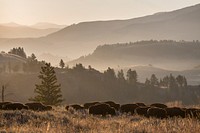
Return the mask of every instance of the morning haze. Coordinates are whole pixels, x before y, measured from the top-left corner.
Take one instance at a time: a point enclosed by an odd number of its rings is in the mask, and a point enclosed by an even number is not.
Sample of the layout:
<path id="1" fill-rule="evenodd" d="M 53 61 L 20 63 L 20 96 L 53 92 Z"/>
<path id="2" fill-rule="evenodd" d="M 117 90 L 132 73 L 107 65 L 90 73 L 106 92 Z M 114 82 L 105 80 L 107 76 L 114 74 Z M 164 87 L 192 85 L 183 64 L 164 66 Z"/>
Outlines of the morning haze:
<path id="1" fill-rule="evenodd" d="M 78 132 L 86 133 L 91 132 L 113 133 L 117 132 L 121 133 L 128 132 L 179 132 L 183 133 L 194 132 L 199 132 L 200 128 L 200 54 L 200 4 L 199 0 L 115 0 L 0 0 L 0 115 L 0 132 L 67 132 L 71 133 Z"/>

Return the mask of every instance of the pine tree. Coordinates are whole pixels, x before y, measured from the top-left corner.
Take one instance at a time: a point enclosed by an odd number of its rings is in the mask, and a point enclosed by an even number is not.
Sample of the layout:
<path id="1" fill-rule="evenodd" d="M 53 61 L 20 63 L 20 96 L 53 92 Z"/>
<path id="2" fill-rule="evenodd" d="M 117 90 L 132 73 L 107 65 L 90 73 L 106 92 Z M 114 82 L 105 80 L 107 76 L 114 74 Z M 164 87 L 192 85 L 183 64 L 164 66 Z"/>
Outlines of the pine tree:
<path id="1" fill-rule="evenodd" d="M 33 98 L 28 99 L 31 101 L 33 101 L 40 102 L 44 104 L 51 105 L 58 105 L 63 101 L 61 91 L 61 84 L 57 84 L 57 78 L 55 74 L 54 67 L 52 67 L 50 63 L 46 63 L 45 66 L 41 67 L 40 76 L 39 74 L 38 78 L 41 79 L 41 84 L 36 84 L 36 88 L 35 88 L 34 92 L 38 94 Z"/>
<path id="2" fill-rule="evenodd" d="M 63 60 L 61 58 L 59 65 L 62 69 L 65 67 L 65 64 Z"/>

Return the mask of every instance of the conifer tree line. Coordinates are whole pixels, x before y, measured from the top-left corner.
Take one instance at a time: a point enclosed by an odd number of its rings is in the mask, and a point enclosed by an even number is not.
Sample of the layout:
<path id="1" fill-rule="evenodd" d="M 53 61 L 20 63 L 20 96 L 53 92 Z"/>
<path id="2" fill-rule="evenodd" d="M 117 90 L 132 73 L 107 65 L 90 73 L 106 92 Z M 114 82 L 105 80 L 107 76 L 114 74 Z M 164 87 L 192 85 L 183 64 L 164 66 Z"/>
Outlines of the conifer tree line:
<path id="1" fill-rule="evenodd" d="M 23 58 L 27 58 L 26 54 L 23 47 L 19 47 L 17 48 L 13 48 L 7 53 L 12 54 L 14 54 L 19 56 Z"/>
<path id="2" fill-rule="evenodd" d="M 168 75 L 163 78 L 160 79 L 160 80 L 155 76 L 157 75 L 153 74 L 152 75 L 150 79 L 146 78 L 145 85 L 148 86 L 156 86 L 170 88 L 174 88 L 181 87 L 179 88 L 186 87 L 187 87 L 187 80 L 185 76 L 179 75 L 176 77 L 174 77 L 171 73 L 168 77 Z"/>

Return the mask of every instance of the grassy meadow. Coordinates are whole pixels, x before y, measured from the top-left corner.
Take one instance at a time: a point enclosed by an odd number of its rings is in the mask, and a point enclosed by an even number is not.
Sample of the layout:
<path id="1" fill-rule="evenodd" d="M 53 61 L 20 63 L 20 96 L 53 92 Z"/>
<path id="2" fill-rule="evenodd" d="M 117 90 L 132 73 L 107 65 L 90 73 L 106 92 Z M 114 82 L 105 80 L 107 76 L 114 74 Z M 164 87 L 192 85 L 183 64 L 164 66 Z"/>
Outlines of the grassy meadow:
<path id="1" fill-rule="evenodd" d="M 154 132 L 163 133 L 198 133 L 200 130 L 200 120 L 196 119 L 188 118 L 178 118 L 162 119 L 164 120 L 153 118 L 147 118 L 135 115 L 120 115 L 112 117 L 110 116 L 105 117 L 95 116 L 89 115 L 87 111 L 79 112 L 72 110 L 67 111 L 62 107 L 55 107 L 52 111 L 36 112 L 28 110 L 14 111 L 0 111 L 0 133 L 27 133 L 70 133 L 156 133 Z"/>

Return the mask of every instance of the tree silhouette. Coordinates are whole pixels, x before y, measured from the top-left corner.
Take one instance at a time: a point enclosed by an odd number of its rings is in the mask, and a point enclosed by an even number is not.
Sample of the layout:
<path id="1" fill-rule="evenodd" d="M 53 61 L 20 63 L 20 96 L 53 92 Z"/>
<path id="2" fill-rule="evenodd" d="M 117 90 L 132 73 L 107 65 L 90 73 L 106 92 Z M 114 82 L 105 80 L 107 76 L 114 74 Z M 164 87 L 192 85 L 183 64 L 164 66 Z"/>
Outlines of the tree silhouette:
<path id="1" fill-rule="evenodd" d="M 122 70 L 118 71 L 117 77 L 120 82 L 125 82 L 125 79 L 123 70 L 121 69 Z"/>
<path id="2" fill-rule="evenodd" d="M 133 70 L 129 69 L 127 72 L 127 82 L 131 84 L 136 85 L 137 81 L 137 78 L 138 76 L 135 70 Z"/>
<path id="3" fill-rule="evenodd" d="M 154 86 L 158 85 L 159 81 L 158 83 L 158 78 L 154 75 L 156 74 L 152 74 L 150 81 L 150 83 L 153 87 Z"/>
<path id="4" fill-rule="evenodd" d="M 116 78 L 116 76 L 113 68 L 112 70 L 109 66 L 108 68 L 105 72 L 104 70 L 104 77 L 109 80 L 115 80 Z"/>
<path id="5" fill-rule="evenodd" d="M 14 48 L 9 51 L 8 53 L 13 54 L 20 56 L 24 58 L 26 58 L 26 54 L 23 48 L 19 47 L 18 48 Z"/>
<path id="6" fill-rule="evenodd" d="M 63 60 L 61 58 L 59 65 L 62 69 L 65 67 L 65 64 Z"/>
<path id="7" fill-rule="evenodd" d="M 177 81 L 179 87 L 183 87 L 184 81 L 184 77 L 180 75 L 179 74 L 176 78 L 176 82 Z"/>
<path id="8" fill-rule="evenodd" d="M 40 76 L 39 74 L 38 78 L 41 79 L 41 84 L 36 84 L 36 88 L 35 88 L 34 92 L 38 94 L 33 98 L 28 99 L 31 101 L 41 102 L 48 105 L 58 105 L 63 101 L 61 91 L 61 85 L 59 84 L 57 84 L 57 78 L 55 74 L 54 67 L 52 67 L 50 63 L 46 63 L 45 66 L 41 67 Z"/>

